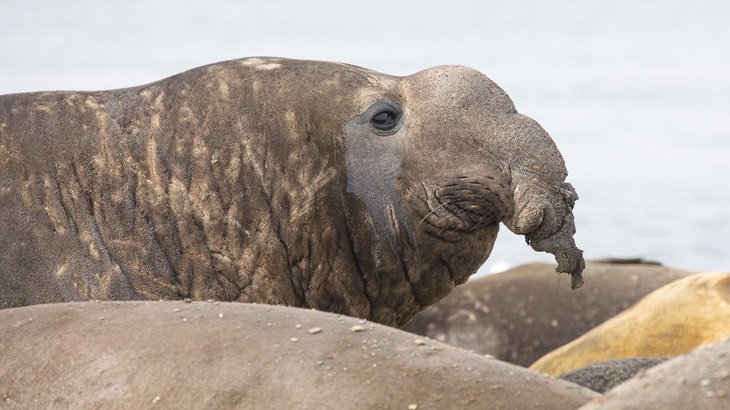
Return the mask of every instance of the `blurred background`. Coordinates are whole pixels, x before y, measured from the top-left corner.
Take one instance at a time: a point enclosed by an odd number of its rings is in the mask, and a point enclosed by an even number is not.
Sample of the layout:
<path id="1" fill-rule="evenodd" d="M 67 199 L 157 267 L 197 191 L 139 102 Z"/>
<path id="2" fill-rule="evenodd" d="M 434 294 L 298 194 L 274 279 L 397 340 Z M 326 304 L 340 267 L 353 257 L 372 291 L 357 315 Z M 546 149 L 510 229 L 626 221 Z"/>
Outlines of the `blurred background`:
<path id="1" fill-rule="evenodd" d="M 335 0 L 203 1 L 168 0 L 84 1 L 4 0 L 0 6 L 0 94 L 41 90 L 73 89 L 82 90 L 118 88 L 151 82 L 197 66 L 233 58 L 262 55 L 347 62 L 391 74 L 405 75 L 439 64 L 465 64 L 482 71 L 506 90 L 520 111 L 534 118 L 549 132 L 564 155 L 570 174 L 568 179 L 581 195 L 576 207 L 577 242 L 587 258 L 641 257 L 688 270 L 730 270 L 730 2 L 715 0 L 568 0 L 548 2 L 536 0 L 487 0 L 351 1 Z M 519 238 L 503 227 L 494 250 L 480 274 L 527 262 L 552 260 L 550 255 L 535 253 Z"/>

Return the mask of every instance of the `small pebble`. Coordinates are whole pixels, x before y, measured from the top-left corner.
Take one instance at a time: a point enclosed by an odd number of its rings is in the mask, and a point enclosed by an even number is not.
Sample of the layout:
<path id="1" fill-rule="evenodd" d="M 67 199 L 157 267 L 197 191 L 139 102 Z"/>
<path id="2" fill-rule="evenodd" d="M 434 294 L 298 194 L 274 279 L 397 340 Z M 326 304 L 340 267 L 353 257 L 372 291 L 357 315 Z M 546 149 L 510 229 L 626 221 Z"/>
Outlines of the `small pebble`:
<path id="1" fill-rule="evenodd" d="M 310 334 L 316 334 L 322 332 L 322 328 L 318 327 L 313 327 L 307 330 L 309 331 L 306 331 Z"/>
<path id="2" fill-rule="evenodd" d="M 298 340 L 298 339 L 299 338 L 294 337 L 290 338 L 290 341 L 295 342 L 299 341 Z"/>
<path id="3" fill-rule="evenodd" d="M 355 325 L 350 328 L 350 330 L 353 332 L 361 332 L 366 330 L 365 327 L 359 325 Z"/>
<path id="4" fill-rule="evenodd" d="M 363 324 L 367 321 L 364 319 L 359 319 L 358 322 L 359 324 Z"/>
<path id="5" fill-rule="evenodd" d="M 184 303 L 190 303 L 193 301 L 189 298 L 185 298 L 183 299 Z"/>
<path id="6" fill-rule="evenodd" d="M 152 400 L 152 404 L 153 404 L 157 403 L 160 399 L 160 396 L 155 396 Z"/>
<path id="7" fill-rule="evenodd" d="M 700 386 L 705 387 L 709 386 L 711 383 L 712 382 L 708 379 L 702 379 L 700 382 Z"/>
<path id="8" fill-rule="evenodd" d="M 408 406 L 408 410 L 417 410 L 418 406 L 417 404 L 409 404 Z"/>
<path id="9" fill-rule="evenodd" d="M 174 312 L 179 312 L 180 310 L 180 308 L 176 308 L 175 307 Z"/>
<path id="10" fill-rule="evenodd" d="M 97 319 L 102 320 L 104 320 L 104 318 L 105 317 L 101 316 Z"/>
<path id="11" fill-rule="evenodd" d="M 420 346 L 421 345 L 427 344 L 426 343 L 426 341 L 422 339 L 415 339 L 414 342 L 415 344 Z"/>
<path id="12" fill-rule="evenodd" d="M 189 319 L 185 317 L 183 318 L 182 319 L 183 322 L 187 322 L 188 320 Z"/>
<path id="13" fill-rule="evenodd" d="M 302 325 L 300 324 L 295 324 L 295 328 L 300 329 L 298 328 L 302 328 Z"/>
<path id="14" fill-rule="evenodd" d="M 219 312 L 218 316 L 219 318 L 223 318 L 224 316 L 225 315 L 221 312 Z"/>

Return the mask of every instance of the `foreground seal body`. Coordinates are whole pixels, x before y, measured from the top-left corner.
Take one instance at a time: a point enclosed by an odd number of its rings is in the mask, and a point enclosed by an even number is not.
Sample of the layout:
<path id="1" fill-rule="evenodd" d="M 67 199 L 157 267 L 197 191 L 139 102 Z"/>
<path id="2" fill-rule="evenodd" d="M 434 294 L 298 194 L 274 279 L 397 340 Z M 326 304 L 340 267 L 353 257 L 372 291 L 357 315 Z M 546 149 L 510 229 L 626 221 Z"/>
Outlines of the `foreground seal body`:
<path id="1" fill-rule="evenodd" d="M 572 209 L 577 194 L 565 180 L 567 172 L 562 157 L 546 132 L 535 121 L 517 113 L 509 97 L 485 76 L 470 68 L 455 66 L 436 67 L 407 77 L 394 77 L 338 63 L 256 58 L 224 62 L 199 68 L 145 86 L 101 92 L 53 92 L 0 96 L 0 307 L 91 299 L 210 299 L 310 307 L 361 317 L 392 325 L 403 325 L 419 310 L 435 302 L 477 270 L 490 253 L 501 220 L 515 233 L 524 234 L 533 249 L 555 253 L 559 272 L 570 272 L 576 287 L 582 282 L 583 254 L 575 245 Z"/>
<path id="2" fill-rule="evenodd" d="M 3 409 L 63 407 L 84 408 L 232 408 L 275 409 L 290 408 L 321 409 L 406 409 L 411 408 L 574 409 L 599 395 L 583 387 L 388 327 L 362 320 L 324 312 L 287 307 L 235 303 L 130 301 L 126 302 L 88 302 L 31 306 L 0 311 L 0 405 Z"/>
<path id="3" fill-rule="evenodd" d="M 531 369 L 554 375 L 570 371 L 589 364 L 609 360 L 634 357 L 676 356 L 693 350 L 698 346 L 717 342 L 730 334 L 730 273 L 697 273 L 673 282 L 654 291 L 626 310 L 571 342 L 547 354 L 531 365 Z"/>
<path id="4" fill-rule="evenodd" d="M 507 271 L 470 281 L 457 288 L 442 300 L 417 315 L 403 329 L 484 354 L 489 354 L 499 359 L 523 366 L 528 366 L 547 353 L 573 340 L 632 305 L 648 293 L 675 280 L 693 273 L 649 263 L 588 262 L 584 274 L 587 283 L 580 289 L 566 294 L 569 282 L 549 274 L 555 269 L 555 264 L 539 263 L 523 265 Z"/>

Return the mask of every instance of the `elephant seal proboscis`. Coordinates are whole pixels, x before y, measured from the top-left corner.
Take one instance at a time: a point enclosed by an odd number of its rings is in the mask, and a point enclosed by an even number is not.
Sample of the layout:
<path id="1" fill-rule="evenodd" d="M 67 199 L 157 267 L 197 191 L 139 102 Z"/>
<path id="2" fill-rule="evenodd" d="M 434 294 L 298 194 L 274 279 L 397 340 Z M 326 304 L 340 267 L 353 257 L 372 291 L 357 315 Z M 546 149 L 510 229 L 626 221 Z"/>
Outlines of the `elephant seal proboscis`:
<path id="1" fill-rule="evenodd" d="M 624 310 L 652 291 L 675 280 L 689 275 L 693 272 L 669 268 L 654 263 L 594 262 L 589 261 L 584 272 L 586 283 L 581 289 L 565 294 L 569 282 L 548 274 L 555 269 L 555 264 L 539 263 L 523 265 L 504 272 L 472 280 L 458 287 L 442 300 L 417 315 L 403 329 L 408 331 L 484 354 L 489 354 L 501 360 L 524 366 L 528 366 L 547 353 L 571 341 Z"/>
<path id="2" fill-rule="evenodd" d="M 599 396 L 589 389 L 389 327 L 359 319 L 324 312 L 281 306 L 218 302 L 144 301 L 116 301 L 37 305 L 0 311 L 0 407 L 9 409 L 31 405 L 35 408 L 63 407 L 80 408 L 129 408 L 368 409 L 453 409 L 476 408 L 505 409 L 573 409 Z"/>
<path id="3" fill-rule="evenodd" d="M 512 232 L 524 235 L 533 249 L 555 254 L 559 272 L 571 273 L 574 288 L 582 283 L 583 258 L 573 239 L 575 229 L 572 210 L 577 194 L 565 180 L 568 171 L 552 139 L 535 121 L 518 113 L 507 94 L 483 74 L 464 66 L 442 66 L 399 78 L 344 64 L 269 58 L 249 58 L 203 66 L 144 86 L 99 92 L 43 92 L 0 96 L 0 307 L 96 299 L 184 299 L 254 302 L 316 308 L 398 326 L 466 280 L 488 258 L 501 220 Z"/>
<path id="4" fill-rule="evenodd" d="M 579 410 L 608 410 L 645 409 L 650 410 L 679 409 L 726 410 L 730 407 L 730 337 L 717 343 L 699 347 L 689 353 L 678 356 L 638 374 L 633 378 L 619 385 L 602 396 L 582 406 Z"/>
<path id="5" fill-rule="evenodd" d="M 531 365 L 530 368 L 551 375 L 557 375 L 594 363 L 610 360 L 633 357 L 675 356 L 689 352 L 698 346 L 717 342 L 730 334 L 730 273 L 711 272 L 695 274 L 675 281 L 656 290 L 644 297 L 633 306 L 569 343 L 547 354 Z"/>

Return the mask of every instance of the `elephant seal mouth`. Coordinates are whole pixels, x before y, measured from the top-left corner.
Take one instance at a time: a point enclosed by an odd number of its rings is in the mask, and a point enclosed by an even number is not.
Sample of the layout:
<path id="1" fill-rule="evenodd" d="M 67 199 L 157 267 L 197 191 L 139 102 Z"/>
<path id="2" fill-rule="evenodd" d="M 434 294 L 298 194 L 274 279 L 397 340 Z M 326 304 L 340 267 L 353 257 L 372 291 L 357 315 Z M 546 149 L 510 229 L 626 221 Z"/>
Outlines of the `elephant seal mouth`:
<path id="1" fill-rule="evenodd" d="M 465 177 L 455 177 L 445 184 L 441 184 L 433 190 L 428 201 L 429 212 L 421 220 L 437 230 L 436 235 L 446 239 L 455 232 L 463 233 L 470 232 L 480 228 L 499 223 L 507 212 L 507 198 L 503 198 L 504 192 L 508 192 L 508 188 L 494 178 L 477 179 Z"/>

